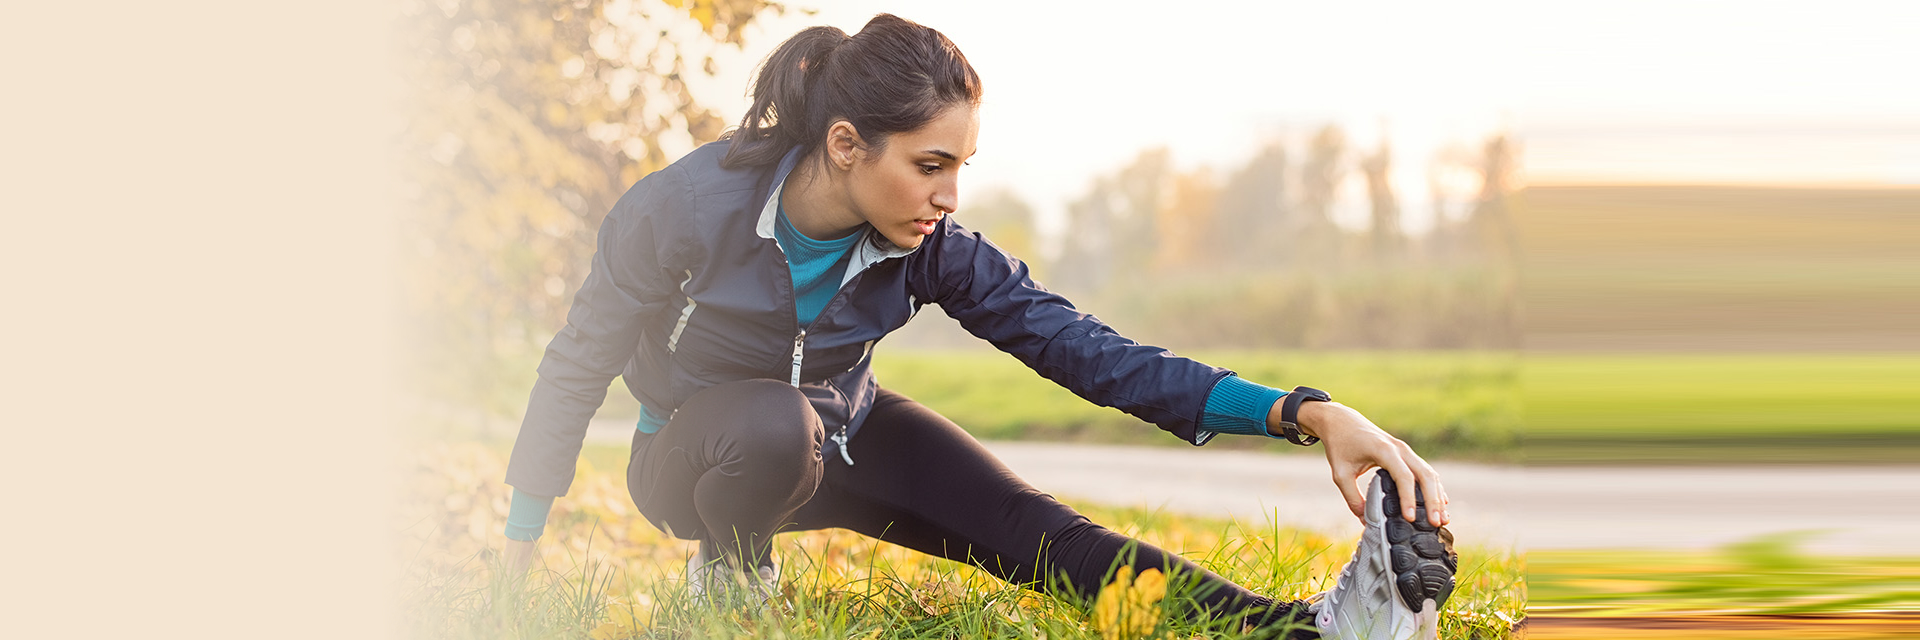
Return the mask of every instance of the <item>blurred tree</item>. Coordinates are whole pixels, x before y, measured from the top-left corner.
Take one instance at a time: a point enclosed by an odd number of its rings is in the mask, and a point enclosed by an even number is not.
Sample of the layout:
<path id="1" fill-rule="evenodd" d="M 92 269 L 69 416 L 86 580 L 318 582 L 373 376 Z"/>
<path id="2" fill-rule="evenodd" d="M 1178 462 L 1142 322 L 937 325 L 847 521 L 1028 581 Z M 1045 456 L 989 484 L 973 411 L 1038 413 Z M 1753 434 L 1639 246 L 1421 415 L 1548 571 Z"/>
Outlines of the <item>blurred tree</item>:
<path id="1" fill-rule="evenodd" d="M 1059 285 L 1075 291 L 1097 291 L 1113 279 L 1122 280 L 1144 273 L 1158 243 L 1156 236 L 1157 213 L 1170 193 L 1171 157 L 1168 149 L 1162 147 L 1143 151 L 1129 164 L 1113 174 L 1097 178 L 1085 196 L 1067 204 L 1068 221 L 1060 257 L 1050 269 Z"/>
<path id="2" fill-rule="evenodd" d="M 1360 166 L 1366 178 L 1370 203 L 1371 225 L 1369 233 L 1372 258 L 1377 261 L 1389 262 L 1398 258 L 1403 248 L 1404 238 L 1400 223 L 1400 210 L 1390 180 L 1391 152 L 1389 143 L 1383 137 L 1377 150 L 1361 159 Z"/>
<path id="3" fill-rule="evenodd" d="M 1504 135 L 1497 135 L 1488 139 L 1483 148 L 1480 165 L 1482 183 L 1477 204 L 1472 213 L 1471 223 L 1479 243 L 1492 259 L 1505 264 L 1512 264 L 1517 258 L 1518 240 L 1509 200 L 1515 185 L 1516 164 L 1510 142 Z"/>
<path id="4" fill-rule="evenodd" d="M 1284 144 L 1269 143 L 1245 165 L 1231 173 L 1219 190 L 1215 223 L 1212 229 L 1209 250 L 1236 266 L 1273 266 L 1279 264 L 1280 257 L 1287 248 L 1287 239 L 1283 234 L 1289 227 L 1286 180 L 1288 158 Z"/>
<path id="5" fill-rule="evenodd" d="M 1108 229 L 1113 238 L 1113 263 L 1111 267 L 1115 274 L 1125 277 L 1145 272 L 1161 240 L 1158 233 L 1159 211 L 1170 202 L 1173 173 L 1170 150 L 1164 147 L 1145 150 L 1129 165 L 1121 169 L 1111 183 L 1109 197 L 1115 202 L 1111 210 L 1114 216 Z"/>
<path id="6" fill-rule="evenodd" d="M 1391 147 L 1385 142 L 1368 154 L 1353 152 L 1340 128 L 1330 125 L 1315 131 L 1296 170 L 1290 171 L 1284 146 L 1271 144 L 1243 165 L 1228 169 L 1224 183 L 1210 170 L 1174 173 L 1165 148 L 1144 152 L 1127 165 L 1096 179 L 1085 194 L 1068 205 L 1069 229 L 1047 283 L 1140 341 L 1182 348 L 1512 348 L 1519 340 L 1514 270 L 1482 256 L 1482 249 L 1437 254 L 1412 242 L 1476 248 L 1511 235 L 1506 208 L 1515 163 L 1504 139 L 1496 138 L 1479 147 L 1459 146 L 1443 158 L 1447 166 L 1435 174 L 1436 189 L 1456 202 L 1432 233 L 1413 238 L 1402 229 L 1398 196 L 1388 179 L 1392 169 Z M 1371 234 L 1348 233 L 1332 222 L 1332 210 L 1348 177 L 1365 178 L 1374 230 Z M 1349 256 L 1394 256 L 1360 265 L 1342 263 Z"/>
<path id="7" fill-rule="evenodd" d="M 413 328 L 412 353 L 432 391 L 503 413 L 517 410 L 544 339 L 563 325 L 570 294 L 584 278 L 599 223 L 618 197 L 637 179 L 667 164 L 667 148 L 683 149 L 717 138 L 727 122 L 694 100 L 684 80 L 689 72 L 716 73 L 712 52 L 721 45 L 741 46 L 743 29 L 764 11 L 783 11 L 782 6 L 759 0 L 406 0 L 396 23 L 399 67 L 409 88 L 398 145 L 409 214 L 405 221 L 410 280 L 405 307 Z"/>
<path id="8" fill-rule="evenodd" d="M 1216 237 L 1213 232 L 1220 191 L 1210 170 L 1204 167 L 1194 171 L 1173 177 L 1167 204 L 1156 211 L 1156 245 L 1152 263 L 1155 267 L 1163 269 L 1181 269 L 1215 263 L 1217 249 L 1202 244 Z"/>
<path id="9" fill-rule="evenodd" d="M 962 201 L 962 207 L 955 214 L 955 219 L 968 228 L 986 235 L 992 242 L 1012 255 L 1029 263 L 1038 272 L 1035 233 L 1035 212 L 1014 190 L 1003 187 L 994 187 L 972 195 Z"/>
<path id="10" fill-rule="evenodd" d="M 1282 231 L 1292 239 L 1288 253 L 1290 263 L 1316 268 L 1329 266 L 1338 255 L 1342 238 L 1331 217 L 1333 204 L 1338 196 L 1338 189 L 1348 173 L 1346 139 L 1344 133 L 1337 125 L 1329 124 L 1318 131 L 1309 142 L 1306 156 L 1301 166 L 1299 216 L 1293 220 L 1294 227 Z"/>
<path id="11" fill-rule="evenodd" d="M 1111 210 L 1115 200 L 1111 195 L 1111 178 L 1099 177 L 1094 182 L 1087 195 L 1068 203 L 1066 228 L 1060 242 L 1060 253 L 1049 266 L 1049 272 L 1055 275 L 1053 285 L 1064 291 L 1083 292 L 1097 291 L 1107 280 L 1112 252 L 1111 226 L 1114 215 Z"/>

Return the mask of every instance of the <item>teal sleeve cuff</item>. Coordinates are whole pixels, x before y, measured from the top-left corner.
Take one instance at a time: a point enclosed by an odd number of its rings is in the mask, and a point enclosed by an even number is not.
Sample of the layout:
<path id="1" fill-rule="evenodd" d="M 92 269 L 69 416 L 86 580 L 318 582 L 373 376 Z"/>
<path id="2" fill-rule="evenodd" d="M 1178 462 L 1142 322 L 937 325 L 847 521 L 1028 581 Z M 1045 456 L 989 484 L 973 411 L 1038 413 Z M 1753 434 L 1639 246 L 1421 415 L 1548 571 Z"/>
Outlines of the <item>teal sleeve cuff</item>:
<path id="1" fill-rule="evenodd" d="M 554 498 L 532 495 L 515 488 L 512 495 L 505 533 L 508 538 L 514 540 L 529 541 L 537 539 L 543 532 Z"/>
<path id="2" fill-rule="evenodd" d="M 657 433 L 671 420 L 672 411 L 662 415 L 650 407 L 642 405 L 637 427 L 639 431 L 650 434 Z"/>
<path id="3" fill-rule="evenodd" d="M 1288 392 L 1247 381 L 1237 376 L 1229 376 L 1220 380 L 1209 395 L 1199 429 L 1204 432 L 1275 437 L 1267 431 L 1266 419 L 1272 408 Z"/>

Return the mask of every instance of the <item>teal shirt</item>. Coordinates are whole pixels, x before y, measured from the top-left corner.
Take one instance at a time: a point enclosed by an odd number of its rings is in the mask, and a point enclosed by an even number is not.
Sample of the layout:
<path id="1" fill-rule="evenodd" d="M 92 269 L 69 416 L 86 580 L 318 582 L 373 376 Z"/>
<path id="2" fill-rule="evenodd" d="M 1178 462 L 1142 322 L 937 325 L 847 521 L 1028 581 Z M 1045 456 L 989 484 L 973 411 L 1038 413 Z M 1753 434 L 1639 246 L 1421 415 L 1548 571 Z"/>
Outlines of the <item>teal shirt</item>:
<path id="1" fill-rule="evenodd" d="M 825 241 L 812 239 L 794 228 L 782 206 L 775 229 L 776 239 L 785 252 L 790 269 L 796 300 L 796 311 L 799 324 L 803 327 L 811 325 L 840 287 L 854 246 L 863 236 L 859 229 L 844 237 Z"/>

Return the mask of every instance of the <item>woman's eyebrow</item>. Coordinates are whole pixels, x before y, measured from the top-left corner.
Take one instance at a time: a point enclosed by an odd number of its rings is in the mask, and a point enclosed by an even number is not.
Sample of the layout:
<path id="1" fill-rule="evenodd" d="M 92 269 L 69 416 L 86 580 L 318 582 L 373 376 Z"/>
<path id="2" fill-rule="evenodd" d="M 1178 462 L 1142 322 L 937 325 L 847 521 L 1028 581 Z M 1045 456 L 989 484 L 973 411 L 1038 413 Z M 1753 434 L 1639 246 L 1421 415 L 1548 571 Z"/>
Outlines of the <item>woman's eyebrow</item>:
<path id="1" fill-rule="evenodd" d="M 938 149 L 929 149 L 922 152 L 928 154 L 937 156 L 952 161 L 957 161 L 961 159 L 949 152 Z M 974 152 L 977 154 L 977 150 Z"/>

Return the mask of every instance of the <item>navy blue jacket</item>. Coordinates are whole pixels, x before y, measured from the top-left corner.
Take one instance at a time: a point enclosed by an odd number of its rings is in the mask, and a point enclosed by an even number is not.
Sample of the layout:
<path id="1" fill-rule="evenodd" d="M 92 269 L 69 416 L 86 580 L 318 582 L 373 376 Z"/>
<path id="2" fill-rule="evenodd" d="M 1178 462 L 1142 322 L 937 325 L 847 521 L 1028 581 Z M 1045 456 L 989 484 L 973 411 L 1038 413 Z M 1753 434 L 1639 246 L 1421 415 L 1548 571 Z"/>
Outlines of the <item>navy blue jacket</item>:
<path id="1" fill-rule="evenodd" d="M 705 145 L 671 165 L 640 180 L 618 201 L 601 227 L 589 275 L 574 297 L 567 324 L 548 345 L 507 472 L 506 482 L 531 495 L 560 496 L 569 488 L 588 424 L 614 376 L 623 375 L 631 392 L 645 405 L 665 414 L 699 391 L 726 382 L 766 377 L 786 381 L 803 391 L 831 435 L 822 452 L 845 445 L 863 424 L 878 389 L 870 364 L 875 342 L 906 323 L 926 304 L 936 304 L 974 335 L 988 341 L 1044 376 L 1097 405 L 1118 408 L 1196 444 L 1196 428 L 1214 384 L 1232 373 L 1127 339 L 1030 279 L 1026 265 L 946 216 L 915 250 L 900 250 L 872 231 L 856 246 L 839 290 L 810 326 L 799 327 L 787 259 L 773 236 L 780 186 L 799 158 L 797 148 L 775 166 L 723 169 L 727 141 Z"/>

